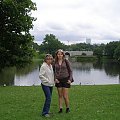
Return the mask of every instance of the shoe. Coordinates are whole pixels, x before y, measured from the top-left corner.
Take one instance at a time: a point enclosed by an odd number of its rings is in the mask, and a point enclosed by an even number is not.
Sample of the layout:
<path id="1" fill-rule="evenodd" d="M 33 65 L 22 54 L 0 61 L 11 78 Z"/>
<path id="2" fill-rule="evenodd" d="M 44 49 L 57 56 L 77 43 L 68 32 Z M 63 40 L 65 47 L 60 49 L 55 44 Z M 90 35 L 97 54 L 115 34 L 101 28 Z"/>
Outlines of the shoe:
<path id="1" fill-rule="evenodd" d="M 70 109 L 68 108 L 66 108 L 66 113 L 69 113 L 70 111 Z"/>
<path id="2" fill-rule="evenodd" d="M 51 112 L 48 113 L 49 115 L 54 113 Z"/>
<path id="3" fill-rule="evenodd" d="M 63 112 L 62 109 L 61 107 L 58 113 L 62 113 Z"/>
<path id="4" fill-rule="evenodd" d="M 49 118 L 47 117 L 50 117 L 50 115 L 48 114 L 46 114 L 42 116 Z"/>

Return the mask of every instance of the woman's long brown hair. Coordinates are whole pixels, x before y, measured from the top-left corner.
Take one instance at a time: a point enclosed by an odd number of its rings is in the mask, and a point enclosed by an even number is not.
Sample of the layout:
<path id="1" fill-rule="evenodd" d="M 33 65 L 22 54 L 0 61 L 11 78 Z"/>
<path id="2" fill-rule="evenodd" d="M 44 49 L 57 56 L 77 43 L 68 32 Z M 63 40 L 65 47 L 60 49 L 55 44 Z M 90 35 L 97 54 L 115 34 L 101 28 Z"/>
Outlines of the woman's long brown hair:
<path id="1" fill-rule="evenodd" d="M 63 55 L 63 61 L 65 59 L 65 55 L 63 50 L 61 49 L 60 49 L 56 51 L 55 56 L 55 63 L 58 62 L 58 55 L 57 57 L 58 52 L 61 52 Z"/>

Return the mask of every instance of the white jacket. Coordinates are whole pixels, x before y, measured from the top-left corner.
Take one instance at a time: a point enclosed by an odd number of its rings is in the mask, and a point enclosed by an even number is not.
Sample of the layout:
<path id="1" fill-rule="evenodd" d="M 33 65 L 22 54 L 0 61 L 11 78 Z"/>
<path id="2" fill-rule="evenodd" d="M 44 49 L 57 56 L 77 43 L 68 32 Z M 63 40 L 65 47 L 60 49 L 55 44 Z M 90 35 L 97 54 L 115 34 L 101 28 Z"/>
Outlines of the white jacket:
<path id="1" fill-rule="evenodd" d="M 39 77 L 41 81 L 42 84 L 48 86 L 53 86 L 54 84 L 54 74 L 52 65 L 48 66 L 49 65 L 45 62 L 44 62 L 41 67 L 40 70 Z"/>

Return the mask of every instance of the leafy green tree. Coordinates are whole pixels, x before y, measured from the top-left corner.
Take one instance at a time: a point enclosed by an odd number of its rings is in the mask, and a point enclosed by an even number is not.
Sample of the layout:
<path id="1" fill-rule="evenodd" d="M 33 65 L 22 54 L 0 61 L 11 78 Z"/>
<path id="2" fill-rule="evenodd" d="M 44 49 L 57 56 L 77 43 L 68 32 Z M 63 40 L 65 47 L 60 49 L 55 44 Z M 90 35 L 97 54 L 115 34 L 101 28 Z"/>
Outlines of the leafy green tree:
<path id="1" fill-rule="evenodd" d="M 0 2 L 0 67 L 8 66 L 13 65 L 21 64 L 30 62 L 33 56 L 33 54 L 32 43 L 34 38 L 31 35 L 29 31 L 29 30 L 33 28 L 33 26 L 32 22 L 36 20 L 34 17 L 31 17 L 31 12 L 32 10 L 36 10 L 36 5 L 30 0 L 3 0 L 1 1 Z"/>
<path id="2" fill-rule="evenodd" d="M 120 42 L 111 42 L 107 44 L 105 48 L 105 54 L 111 58 L 114 58 L 114 53 L 116 48 L 118 47 L 119 43 Z"/>
<path id="3" fill-rule="evenodd" d="M 39 51 L 40 46 L 36 43 L 33 42 L 33 48 L 35 51 Z"/>
<path id="4" fill-rule="evenodd" d="M 89 44 L 83 43 L 76 43 L 78 44 L 73 44 L 70 46 L 70 50 L 77 51 L 92 51 L 93 50 L 93 46 Z"/>
<path id="5" fill-rule="evenodd" d="M 103 55 L 103 49 L 102 49 L 99 47 L 98 47 L 94 49 L 93 54 L 95 55 L 100 59 Z"/>
<path id="6" fill-rule="evenodd" d="M 115 50 L 114 54 L 115 60 L 116 58 L 119 62 L 120 60 L 120 43 L 119 45 Z"/>
<path id="7" fill-rule="evenodd" d="M 65 47 L 64 48 L 65 45 L 58 40 L 55 35 L 51 34 L 47 34 L 44 39 L 44 40 L 40 46 L 40 52 L 49 53 L 53 55 L 54 55 L 57 50 L 60 49 L 64 49 Z"/>

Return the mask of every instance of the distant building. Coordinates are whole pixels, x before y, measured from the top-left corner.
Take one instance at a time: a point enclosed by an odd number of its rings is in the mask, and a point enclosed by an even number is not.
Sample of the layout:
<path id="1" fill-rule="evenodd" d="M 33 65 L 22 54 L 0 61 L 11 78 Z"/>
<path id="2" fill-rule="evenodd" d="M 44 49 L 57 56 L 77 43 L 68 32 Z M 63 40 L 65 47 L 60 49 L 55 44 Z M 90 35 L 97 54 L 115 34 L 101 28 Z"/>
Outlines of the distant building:
<path id="1" fill-rule="evenodd" d="M 89 56 L 93 56 L 93 51 L 65 51 L 65 55 L 73 56 L 80 55 L 81 56 L 82 55 Z"/>
<path id="2" fill-rule="evenodd" d="M 91 39 L 90 38 L 86 38 L 86 44 L 91 44 Z"/>

